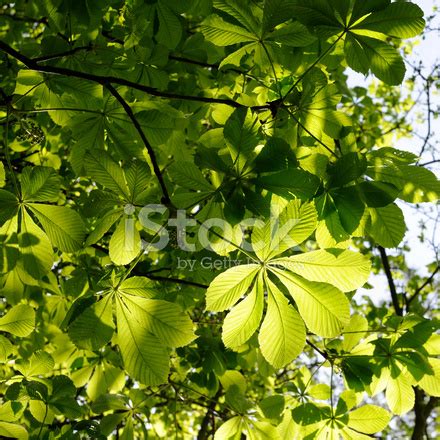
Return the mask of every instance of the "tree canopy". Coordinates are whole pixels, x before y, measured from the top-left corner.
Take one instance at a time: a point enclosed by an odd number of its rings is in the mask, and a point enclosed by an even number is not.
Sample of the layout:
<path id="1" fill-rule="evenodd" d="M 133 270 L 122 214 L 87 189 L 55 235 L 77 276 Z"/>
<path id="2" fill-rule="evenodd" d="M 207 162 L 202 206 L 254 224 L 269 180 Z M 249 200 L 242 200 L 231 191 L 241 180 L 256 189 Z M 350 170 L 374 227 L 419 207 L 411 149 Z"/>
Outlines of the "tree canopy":
<path id="1" fill-rule="evenodd" d="M 435 294 L 438 260 L 430 264 L 428 277 L 410 270 L 405 263 L 402 241 L 407 230 L 401 203 L 433 207 L 440 194 L 440 180 L 420 159 L 429 147 L 433 109 L 428 112 L 429 133 L 419 155 L 397 148 L 395 140 L 414 131 L 404 114 L 418 103 L 405 89 L 414 89 L 415 76 L 405 80 L 405 56 L 410 52 L 411 40 L 424 32 L 426 15 L 414 2 L 382 0 L 107 0 L 17 0 L 0 8 L 0 127 L 2 139 L 0 160 L 0 437 L 24 439 L 136 439 L 145 438 L 209 439 L 311 439 L 426 438 L 436 435 L 435 411 L 440 393 L 440 339 Z M 368 298 L 370 274 L 383 274 L 388 283 L 380 305 Z M 365 85 L 349 86 L 352 70 L 369 77 Z M 420 66 L 414 73 L 425 80 L 429 107 L 430 91 L 438 76 L 423 77 Z"/>

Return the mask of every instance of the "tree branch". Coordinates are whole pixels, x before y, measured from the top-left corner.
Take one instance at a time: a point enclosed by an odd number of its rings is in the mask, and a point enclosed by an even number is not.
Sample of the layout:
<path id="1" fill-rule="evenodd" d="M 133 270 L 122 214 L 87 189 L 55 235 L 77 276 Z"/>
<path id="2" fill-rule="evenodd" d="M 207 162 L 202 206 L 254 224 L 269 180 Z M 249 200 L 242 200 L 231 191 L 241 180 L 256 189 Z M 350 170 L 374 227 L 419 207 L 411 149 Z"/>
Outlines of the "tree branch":
<path id="1" fill-rule="evenodd" d="M 412 296 L 408 299 L 407 304 L 407 309 L 411 303 L 417 296 L 427 285 L 431 284 L 435 276 L 440 269 L 440 268 L 439 264 L 436 268 L 421 286 L 417 288 Z"/>
<path id="2" fill-rule="evenodd" d="M 388 283 L 392 301 L 395 311 L 398 316 L 403 316 L 403 312 L 402 308 L 399 303 L 398 296 L 391 270 L 388 257 L 385 250 L 382 246 L 378 246 L 378 248 L 381 258 L 382 263 Z"/>
<path id="3" fill-rule="evenodd" d="M 431 396 L 425 404 L 425 393 L 421 388 L 416 387 L 414 388 L 415 394 L 415 405 L 414 409 L 415 417 L 415 422 L 411 440 L 422 440 L 426 438 L 425 436 L 427 425 L 427 421 L 430 415 L 434 408 L 438 405 L 439 401 L 438 397 Z"/>
<path id="4" fill-rule="evenodd" d="M 209 435 L 208 428 L 212 413 L 215 411 L 215 408 L 218 402 L 218 400 L 222 393 L 222 389 L 221 386 L 211 401 L 203 419 L 200 425 L 200 428 L 198 432 L 197 439 L 198 440 L 204 440 L 208 439 Z"/>
<path id="5" fill-rule="evenodd" d="M 153 96 L 170 99 L 194 101 L 199 102 L 224 104 L 235 108 L 246 107 L 246 106 L 230 99 L 214 98 L 200 96 L 184 95 L 173 93 L 160 91 L 152 87 L 147 86 L 121 78 L 110 76 L 97 75 L 80 71 L 73 70 L 66 68 L 54 66 L 43 66 L 38 64 L 38 62 L 20 53 L 4 42 L 0 40 L 0 50 L 6 53 L 21 62 L 27 67 L 32 70 L 47 73 L 79 78 L 90 81 L 96 82 L 105 86 L 108 84 L 118 84 L 142 91 Z"/>
<path id="6" fill-rule="evenodd" d="M 159 183 L 163 195 L 162 202 L 166 207 L 172 207 L 172 203 L 167 189 L 157 160 L 156 155 L 151 145 L 145 135 L 139 122 L 135 116 L 130 106 L 114 87 L 110 84 L 106 82 L 105 86 L 109 91 L 118 101 L 124 109 L 128 116 L 131 120 L 134 126 L 138 132 L 146 148 L 150 158 L 153 168 L 153 170 Z"/>

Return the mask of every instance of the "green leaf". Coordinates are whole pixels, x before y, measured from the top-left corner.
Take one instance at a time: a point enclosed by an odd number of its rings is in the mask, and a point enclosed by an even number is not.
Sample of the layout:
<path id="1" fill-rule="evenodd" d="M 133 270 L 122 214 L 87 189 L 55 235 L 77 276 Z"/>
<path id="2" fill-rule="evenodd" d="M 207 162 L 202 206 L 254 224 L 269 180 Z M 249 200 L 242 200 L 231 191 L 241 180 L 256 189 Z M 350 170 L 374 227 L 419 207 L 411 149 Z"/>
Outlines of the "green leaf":
<path id="1" fill-rule="evenodd" d="M 258 122 L 258 118 L 248 109 L 238 108 L 231 115 L 226 122 L 224 128 L 223 133 L 233 161 L 238 170 L 242 170 L 249 157 L 250 154 L 259 142 L 259 138 L 258 134 L 260 126 Z"/>
<path id="2" fill-rule="evenodd" d="M 387 84 L 392 85 L 397 85 L 402 83 L 406 69 L 402 57 L 396 49 L 389 45 L 378 40 L 371 38 L 358 35 L 349 40 L 349 45 L 345 52 L 348 65 L 358 72 L 366 73 L 368 59 L 368 67 L 374 75 Z"/>
<path id="3" fill-rule="evenodd" d="M 304 92 L 299 103 L 297 112 L 294 116 L 302 125 L 305 129 L 307 135 L 310 135 L 320 140 L 323 138 L 324 133 L 334 139 L 338 139 L 341 137 L 343 128 L 352 124 L 351 120 L 344 113 L 336 111 L 336 106 L 342 98 L 334 84 L 328 85 L 318 86 L 316 90 L 310 91 L 316 86 L 308 83 L 307 93 Z"/>
<path id="4" fill-rule="evenodd" d="M 317 222 L 317 213 L 313 203 L 302 203 L 298 200 L 291 200 L 279 214 L 272 213 L 271 220 L 265 223 L 262 227 L 254 226 L 252 234 L 252 245 L 255 252 L 262 261 L 267 261 L 289 249 L 297 246 L 309 237 L 316 228 Z"/>
<path id="5" fill-rule="evenodd" d="M 429 362 L 433 370 L 433 374 L 425 374 L 422 378 L 417 384 L 427 393 L 431 396 L 440 397 L 440 359 L 434 358 L 430 358 Z"/>
<path id="6" fill-rule="evenodd" d="M 85 243 L 85 247 L 91 246 L 99 241 L 109 230 L 116 222 L 116 221 L 120 219 L 123 214 L 123 209 L 117 209 L 109 212 L 99 219 L 93 230 L 87 238 Z"/>
<path id="7" fill-rule="evenodd" d="M 334 337 L 339 335 L 343 327 L 349 322 L 350 314 L 349 302 L 346 296 L 338 289 L 328 284 L 313 282 L 305 280 L 298 276 L 288 272 L 272 268 L 272 271 L 286 287 L 289 293 L 294 299 L 300 314 L 310 331 L 318 335 L 325 337 Z"/>
<path id="8" fill-rule="evenodd" d="M 217 9 L 226 13 L 232 17 L 251 32 L 256 34 L 258 31 L 260 26 L 254 15 L 249 7 L 244 5 L 240 1 L 234 0 L 213 0 L 213 6 Z"/>
<path id="9" fill-rule="evenodd" d="M 136 258 L 140 253 L 142 244 L 139 232 L 136 227 L 134 219 L 123 217 L 119 223 L 109 242 L 109 254 L 112 262 L 118 265 L 124 265 L 128 264 Z"/>
<path id="10" fill-rule="evenodd" d="M 294 15 L 292 9 L 294 5 L 291 1 L 287 0 L 266 0 L 264 3 L 263 14 L 262 27 L 263 33 L 267 32 L 271 30 L 276 26 L 284 22 Z"/>
<path id="11" fill-rule="evenodd" d="M 148 193 L 148 188 L 150 181 L 150 169 L 147 163 L 139 160 L 134 160 L 136 161 L 132 161 L 129 167 L 125 169 L 125 175 L 131 198 L 131 203 L 136 204 L 140 204 L 147 195 Z"/>
<path id="12" fill-rule="evenodd" d="M 276 368 L 283 367 L 295 359 L 302 351 L 305 344 L 306 336 L 305 326 L 300 316 L 293 306 L 289 304 L 287 299 L 269 279 L 265 279 L 268 290 L 268 304 L 266 314 L 261 327 L 258 338 L 261 352 L 267 361 Z"/>
<path id="13" fill-rule="evenodd" d="M 122 168 L 111 157 L 105 150 L 94 150 L 87 153 L 84 158 L 84 165 L 87 172 L 94 180 L 110 190 L 113 191 L 123 197 L 129 199 L 129 191 Z"/>
<path id="14" fill-rule="evenodd" d="M 29 437 L 28 433 L 24 427 L 18 424 L 8 422 L 0 421 L 0 435 L 5 438 L 12 438 L 20 440 L 27 440 Z"/>
<path id="15" fill-rule="evenodd" d="M 386 397 L 389 407 L 394 414 L 401 415 L 405 414 L 413 408 L 415 400 L 415 394 L 410 381 L 402 374 L 395 378 L 396 379 L 389 380 L 388 385 L 386 391 Z"/>
<path id="16" fill-rule="evenodd" d="M 22 230 L 20 234 L 18 234 L 18 241 L 21 254 L 20 261 L 24 269 L 29 275 L 37 280 L 41 279 L 51 269 L 53 261 L 53 251 L 49 240 L 43 232 L 34 222 L 26 210 L 22 210 L 22 219 L 21 224 Z"/>
<path id="17" fill-rule="evenodd" d="M 4 166 L 2 162 L 0 160 L 0 188 L 3 188 L 5 186 L 6 182 L 5 183 L 6 178 Z"/>
<path id="18" fill-rule="evenodd" d="M 329 186 L 333 187 L 340 187 L 362 176 L 366 170 L 367 164 L 365 156 L 358 153 L 349 153 L 345 154 L 329 167 L 328 172 L 330 176 Z"/>
<path id="19" fill-rule="evenodd" d="M 264 305 L 264 293 L 261 280 L 257 280 L 248 296 L 239 303 L 233 307 L 226 317 L 223 324 L 222 331 L 222 339 L 226 347 L 235 350 L 248 341 L 258 327 L 262 317 Z"/>
<path id="20" fill-rule="evenodd" d="M 203 21 L 200 27 L 201 31 L 207 40 L 218 46 L 228 46 L 234 44 L 255 41 L 258 39 L 254 34 L 239 26 L 228 23 L 216 15 L 212 15 Z"/>
<path id="21" fill-rule="evenodd" d="M 348 250 L 339 251 L 333 250 L 319 250 L 295 255 L 290 257 L 273 260 L 272 264 L 281 265 L 288 270 L 301 276 L 311 281 L 323 282 L 334 285 L 339 289 L 345 292 L 353 291 L 362 286 L 366 283 L 369 277 L 371 268 L 371 263 L 367 257 L 359 253 Z"/>
<path id="22" fill-rule="evenodd" d="M 27 305 L 23 304 L 19 304 L 11 308 L 5 315 L 0 318 L 0 331 L 4 331 L 20 337 L 26 337 L 34 330 L 35 326 L 35 312 L 33 308 Z"/>
<path id="23" fill-rule="evenodd" d="M 139 322 L 130 309 L 129 310 L 120 298 L 116 302 L 117 336 L 117 342 L 119 346 L 125 368 L 132 377 L 144 384 L 148 386 L 158 385 L 167 381 L 169 369 L 169 360 L 168 351 L 158 338 L 144 328 L 143 322 Z"/>
<path id="24" fill-rule="evenodd" d="M 306 171 L 299 169 L 288 169 L 260 177 L 255 180 L 256 184 L 272 192 L 273 193 L 289 199 L 297 198 L 306 200 L 312 197 L 316 192 L 319 186 L 319 179 L 315 176 Z"/>
<path id="25" fill-rule="evenodd" d="M 399 193 L 399 190 L 394 185 L 387 183 L 374 181 L 376 182 L 365 181 L 355 186 L 359 189 L 359 191 L 362 198 L 367 206 L 377 208 L 386 206 L 390 204 L 395 200 Z"/>
<path id="26" fill-rule="evenodd" d="M 398 197 L 410 203 L 433 202 L 440 198 L 440 182 L 437 178 L 434 173 L 422 167 L 402 164 L 397 165 L 389 165 L 373 167 L 369 170 L 368 174 L 375 179 L 390 183 L 394 185 L 401 190 Z"/>
<path id="27" fill-rule="evenodd" d="M 419 35 L 423 30 L 425 26 L 425 22 L 423 18 L 424 13 L 422 9 L 414 3 L 404 2 L 393 2 L 386 8 L 370 15 L 359 23 L 351 28 L 354 31 L 361 31 L 365 29 L 371 31 L 377 32 L 399 38 L 410 38 Z"/>
<path id="28" fill-rule="evenodd" d="M 227 309 L 234 305 L 238 300 L 243 295 L 247 292 L 261 266 L 254 264 L 249 264 L 247 265 L 243 265 L 235 266 L 217 276 L 211 283 L 206 294 L 206 309 L 212 311 L 222 311 Z"/>
<path id="29" fill-rule="evenodd" d="M 128 278 L 122 282 L 117 291 L 125 295 L 132 295 L 139 296 L 147 298 L 152 298 L 158 295 L 158 292 L 155 286 L 153 281 L 145 277 L 136 276 Z"/>
<path id="30" fill-rule="evenodd" d="M 99 349 L 110 341 L 114 331 L 111 297 L 109 296 L 93 304 L 87 308 L 69 325 L 68 332 L 70 338 L 75 345 L 80 348 L 94 351 Z"/>
<path id="31" fill-rule="evenodd" d="M 178 18 L 170 8 L 162 1 L 158 1 L 156 9 L 159 20 L 159 27 L 158 31 L 156 35 L 159 41 L 160 42 L 170 49 L 175 49 L 179 43 L 182 37 L 182 27 Z"/>
<path id="32" fill-rule="evenodd" d="M 364 337 L 365 333 L 368 329 L 368 322 L 364 316 L 357 314 L 351 316 L 350 322 L 344 327 L 343 331 L 344 335 L 343 342 L 343 347 L 344 351 L 348 352 L 352 350 L 360 340 Z"/>
<path id="33" fill-rule="evenodd" d="M 406 228 L 403 214 L 400 208 L 395 203 L 382 208 L 369 208 L 371 223 L 368 229 L 369 233 L 377 243 L 386 248 L 396 247 L 402 240 L 405 234 Z"/>
<path id="34" fill-rule="evenodd" d="M 243 419 L 239 415 L 231 418 L 222 424 L 219 429 L 215 432 L 214 440 L 239 440 L 241 436 L 243 423 Z"/>
<path id="35" fill-rule="evenodd" d="M 38 350 L 33 352 L 29 359 L 24 360 L 20 360 L 19 364 L 16 367 L 18 371 L 19 371 L 28 379 L 32 377 L 39 376 L 47 374 L 53 370 L 55 363 L 53 357 L 48 353 L 42 350 Z M 35 392 L 40 396 L 44 397 L 43 392 L 41 389 L 42 385 L 45 389 L 45 386 L 41 384 L 36 380 L 33 384 L 36 388 Z"/>
<path id="36" fill-rule="evenodd" d="M 0 227 L 7 221 L 15 216 L 17 212 L 18 208 L 18 201 L 15 195 L 5 190 L 0 190 Z"/>
<path id="37" fill-rule="evenodd" d="M 265 37 L 265 41 L 272 41 L 275 43 L 281 43 L 287 46 L 292 47 L 302 47 L 307 46 L 311 44 L 316 41 L 316 37 L 310 34 L 305 26 L 298 22 L 293 22 L 288 24 L 273 31 Z"/>
<path id="38" fill-rule="evenodd" d="M 391 414 L 383 408 L 373 405 L 367 404 L 350 412 L 348 415 L 348 426 L 356 431 L 367 434 L 374 434 L 386 428 L 391 418 Z"/>
<path id="39" fill-rule="evenodd" d="M 125 307 L 128 308 L 133 319 L 138 322 L 138 325 L 142 326 L 144 331 L 152 334 L 160 340 L 161 344 L 170 347 L 180 347 L 188 344 L 194 339 L 193 326 L 191 319 L 181 309 L 178 305 L 167 301 L 139 297 L 130 295 L 123 295 L 121 300 Z"/>
<path id="40" fill-rule="evenodd" d="M 0 363 L 8 362 L 7 361 L 7 360 L 9 356 L 14 350 L 12 343 L 5 337 L 4 336 L 0 335 Z M 1 419 L 1 414 L 0 417 Z"/>
<path id="41" fill-rule="evenodd" d="M 335 11 L 329 1 L 323 0 L 310 0 L 306 2 L 296 2 L 293 9 L 294 15 L 300 22 L 308 26 L 309 26 L 321 35 L 323 34 L 327 37 L 335 34 L 343 30 L 343 24 L 335 16 Z"/>
<path id="42" fill-rule="evenodd" d="M 78 213 L 68 207 L 40 204 L 29 203 L 27 205 L 35 215 L 45 231 L 54 246 L 65 252 L 74 252 L 82 248 L 86 232 L 84 224 Z"/>
<path id="43" fill-rule="evenodd" d="M 180 161 L 170 166 L 169 172 L 173 181 L 180 186 L 187 189 L 205 191 L 209 192 L 214 190 L 213 186 L 207 181 L 203 174 L 200 170 L 194 163 L 187 161 Z"/>
<path id="44" fill-rule="evenodd" d="M 23 201 L 28 202 L 55 202 L 58 200 L 61 183 L 61 179 L 54 169 L 47 167 L 36 166 L 31 168 L 27 167 L 23 169 L 21 176 L 21 186 Z"/>

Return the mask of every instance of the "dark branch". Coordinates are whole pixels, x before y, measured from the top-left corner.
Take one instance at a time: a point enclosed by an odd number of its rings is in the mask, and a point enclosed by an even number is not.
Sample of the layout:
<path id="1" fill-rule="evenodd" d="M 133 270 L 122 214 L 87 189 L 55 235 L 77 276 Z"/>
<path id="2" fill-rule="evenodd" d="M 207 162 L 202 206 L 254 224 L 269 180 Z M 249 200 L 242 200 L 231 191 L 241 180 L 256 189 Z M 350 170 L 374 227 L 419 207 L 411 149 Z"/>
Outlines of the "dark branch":
<path id="1" fill-rule="evenodd" d="M 415 420 L 413 432 L 410 440 L 422 440 L 426 438 L 425 436 L 427 425 L 427 421 L 430 415 L 434 408 L 438 405 L 439 401 L 438 397 L 431 396 L 425 404 L 425 392 L 416 386 L 414 389 L 415 393 L 415 405 L 414 409 L 415 415 Z"/>
<path id="2" fill-rule="evenodd" d="M 214 98 L 200 96 L 184 95 L 160 91 L 152 87 L 147 86 L 121 78 L 110 76 L 105 76 L 88 73 L 55 66 L 44 66 L 40 65 L 34 60 L 20 53 L 4 42 L 0 40 L 0 50 L 1 50 L 24 64 L 29 69 L 45 73 L 61 75 L 71 77 L 75 77 L 90 81 L 96 82 L 105 86 L 108 84 L 118 84 L 142 91 L 153 96 L 170 99 L 194 101 L 199 102 L 224 104 L 235 108 L 246 107 L 244 105 L 230 99 Z"/>
<path id="3" fill-rule="evenodd" d="M 128 116 L 131 120 L 134 126 L 138 132 L 146 148 L 150 158 L 153 168 L 155 174 L 161 188 L 162 194 L 163 194 L 162 203 L 168 207 L 172 207 L 172 203 L 166 186 L 157 160 L 156 155 L 151 145 L 145 135 L 139 122 L 135 116 L 130 106 L 114 87 L 109 83 L 105 84 L 105 86 L 109 91 L 118 101 L 124 109 Z"/>
<path id="4" fill-rule="evenodd" d="M 403 312 L 402 308 L 399 303 L 398 296 L 391 270 L 388 257 L 385 250 L 382 246 L 378 246 L 378 248 L 381 258 L 382 263 L 388 283 L 392 301 L 395 311 L 398 316 L 403 316 Z"/>
<path id="5" fill-rule="evenodd" d="M 408 299 L 407 304 L 407 309 L 411 303 L 420 293 L 427 285 L 431 284 L 435 276 L 440 269 L 440 268 L 439 264 L 436 268 L 421 286 L 417 288 L 412 296 Z"/>
<path id="6" fill-rule="evenodd" d="M 203 419 L 201 423 L 199 431 L 198 430 L 197 440 L 207 440 L 209 437 L 208 426 L 209 428 L 209 423 L 213 414 L 215 410 L 215 408 L 222 393 L 222 389 L 221 386 L 211 401 Z"/>
<path id="7" fill-rule="evenodd" d="M 79 46 L 70 50 L 63 52 L 57 53 L 50 55 L 46 55 L 39 57 L 31 59 L 36 63 L 42 62 L 54 59 L 63 58 L 61 57 L 69 56 L 81 51 L 88 51 L 92 50 L 94 46 L 90 44 L 86 46 Z"/>

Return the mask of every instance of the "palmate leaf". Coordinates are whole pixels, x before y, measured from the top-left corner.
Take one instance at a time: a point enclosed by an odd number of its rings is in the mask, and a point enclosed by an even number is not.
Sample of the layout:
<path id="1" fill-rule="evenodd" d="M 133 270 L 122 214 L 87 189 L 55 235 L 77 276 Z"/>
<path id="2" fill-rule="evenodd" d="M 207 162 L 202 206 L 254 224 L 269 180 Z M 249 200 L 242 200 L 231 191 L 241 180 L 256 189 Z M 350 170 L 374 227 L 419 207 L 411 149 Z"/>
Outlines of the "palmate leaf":
<path id="1" fill-rule="evenodd" d="M 265 224 L 260 228 L 255 225 L 252 234 L 252 243 L 255 253 L 263 262 L 282 253 L 288 249 L 298 245 L 308 238 L 316 228 L 317 222 L 317 213 L 313 203 L 302 203 L 298 200 L 291 200 L 282 210 L 278 215 L 271 215 L 272 219 Z"/>
<path id="2" fill-rule="evenodd" d="M 440 198 L 440 182 L 435 175 L 429 170 L 422 167 L 402 164 L 396 165 L 379 165 L 370 167 L 367 174 L 376 180 L 389 183 L 397 187 L 400 191 L 398 197 L 403 200 L 411 203 L 434 202 Z"/>
<path id="3" fill-rule="evenodd" d="M 432 368 L 434 374 L 425 374 L 422 378 L 418 383 L 418 387 L 419 386 L 427 393 L 432 396 L 440 397 L 440 359 L 434 358 L 430 358 L 429 362 Z"/>
<path id="4" fill-rule="evenodd" d="M 391 414 L 383 408 L 373 405 L 368 404 L 349 412 L 348 418 L 348 427 L 354 429 L 355 431 L 367 434 L 373 434 L 386 428 L 391 418 Z"/>
<path id="5" fill-rule="evenodd" d="M 129 199 L 129 190 L 126 183 L 124 173 L 121 167 L 111 157 L 105 150 L 94 150 L 87 153 L 84 158 L 84 165 L 87 173 L 95 180 L 106 188 L 125 198 Z"/>
<path id="6" fill-rule="evenodd" d="M 79 214 L 72 209 L 64 206 L 59 206 L 31 203 L 26 204 L 37 218 L 54 246 L 65 252 L 73 252 L 81 249 L 84 241 L 86 230 L 83 222 Z"/>
<path id="7" fill-rule="evenodd" d="M 262 317 L 264 305 L 264 291 L 261 277 L 254 285 L 249 295 L 231 309 L 224 321 L 222 329 L 222 340 L 227 348 L 236 349 L 248 341 L 257 329 L 260 323 Z"/>
<path id="8" fill-rule="evenodd" d="M 35 223 L 25 209 L 22 210 L 21 225 L 21 232 L 18 236 L 18 242 L 21 255 L 19 261 L 26 273 L 37 280 L 41 279 L 51 269 L 53 261 L 53 251 L 49 239 L 39 227 Z"/>
<path id="9" fill-rule="evenodd" d="M 26 202 L 55 202 L 58 200 L 61 183 L 61 179 L 60 177 L 53 168 L 47 167 L 36 166 L 31 168 L 29 167 L 25 167 L 21 175 L 21 187 L 23 200 Z"/>
<path id="10" fill-rule="evenodd" d="M 182 312 L 181 308 L 176 304 L 167 301 L 154 299 L 144 298 L 132 295 L 124 295 L 122 300 L 126 308 L 128 308 L 133 318 L 142 326 L 144 330 L 155 335 L 160 340 L 161 344 L 170 347 L 180 347 L 188 344 L 194 339 L 193 324 L 189 316 Z"/>
<path id="11" fill-rule="evenodd" d="M 368 69 L 371 69 L 372 73 L 384 82 L 390 85 L 399 85 L 403 80 L 406 69 L 402 58 L 396 49 L 382 41 L 367 37 L 358 35 L 351 35 L 347 40 L 345 52 L 348 65 L 356 71 L 363 73 L 367 73 Z"/>
<path id="12" fill-rule="evenodd" d="M 11 308 L 4 316 L 0 317 L 0 331 L 8 332 L 16 336 L 22 337 L 26 337 L 34 330 L 35 326 L 35 312 L 33 308 L 27 305 L 23 304 L 19 304 Z"/>
<path id="13" fill-rule="evenodd" d="M 123 212 L 122 208 L 116 209 L 106 213 L 103 217 L 99 219 L 93 230 L 89 235 L 86 240 L 85 245 L 86 247 L 94 244 L 98 242 L 109 230 L 122 216 Z"/>
<path id="14" fill-rule="evenodd" d="M 117 339 L 121 352 L 126 370 L 136 379 L 149 386 L 164 383 L 167 379 L 169 368 L 169 357 L 167 348 L 186 345 L 194 339 L 192 320 L 176 304 L 161 300 L 155 300 L 127 294 L 118 290 L 118 295 L 116 299 Z"/>
<path id="15" fill-rule="evenodd" d="M 169 357 L 167 348 L 162 344 L 158 338 L 144 328 L 143 323 L 138 321 L 133 314 L 119 298 L 116 302 L 117 336 L 117 340 L 121 353 L 125 368 L 132 377 L 144 384 L 152 386 L 166 382 L 169 370 Z"/>
<path id="16" fill-rule="evenodd" d="M 419 35 L 423 30 L 425 26 L 425 22 L 423 18 L 424 14 L 421 8 L 414 3 L 404 2 L 393 2 L 386 8 L 376 12 L 370 15 L 359 23 L 351 27 L 352 30 L 361 32 L 365 30 L 376 32 L 399 38 L 410 38 Z"/>
<path id="17" fill-rule="evenodd" d="M 80 348 L 94 351 L 97 350 L 109 342 L 113 334 L 114 330 L 112 311 L 112 304 L 111 297 L 108 296 L 104 298 L 88 307 L 69 325 L 68 332 L 70 338 L 75 345 Z"/>
<path id="18" fill-rule="evenodd" d="M 307 200 L 313 197 L 319 186 L 319 179 L 314 175 L 301 169 L 295 169 L 291 168 L 285 170 L 265 175 L 255 179 L 255 184 L 285 198 L 290 200 L 296 198 Z"/>
<path id="19" fill-rule="evenodd" d="M 402 240 L 405 234 L 406 228 L 403 214 L 400 208 L 395 203 L 382 208 L 369 208 L 371 220 L 367 230 L 377 243 L 386 248 L 396 247 Z"/>
<path id="20" fill-rule="evenodd" d="M 117 226 L 109 242 L 109 255 L 112 261 L 117 265 L 124 265 L 128 264 L 138 256 L 141 250 L 142 246 L 140 234 L 136 227 L 134 219 L 127 217 L 123 217 Z"/>
<path id="21" fill-rule="evenodd" d="M 298 22 L 293 22 L 288 24 L 273 31 L 265 37 L 265 41 L 272 41 L 276 43 L 280 43 L 290 47 L 302 47 L 307 46 L 311 44 L 317 40 L 315 36 L 311 35 L 305 26 Z"/>
<path id="22" fill-rule="evenodd" d="M 289 272 L 273 268 L 271 270 L 286 287 L 289 293 L 293 298 L 301 316 L 310 330 L 316 334 L 325 337 L 334 337 L 340 334 L 343 327 L 349 322 L 350 314 L 349 303 L 347 298 L 340 290 L 328 284 L 309 281 L 304 279 L 299 276 Z"/>
<path id="23" fill-rule="evenodd" d="M 132 204 L 141 204 L 148 193 L 149 186 L 150 180 L 150 169 L 147 163 L 139 160 L 135 160 L 130 163 L 130 166 L 125 169 L 125 176 L 126 180 L 130 193 L 130 200 Z"/>
<path id="24" fill-rule="evenodd" d="M 147 298 L 153 298 L 158 295 L 158 293 L 154 286 L 154 282 L 146 277 L 135 276 L 125 279 L 118 288 L 118 292 L 124 295 L 134 295 Z"/>
<path id="25" fill-rule="evenodd" d="M 236 20 L 248 30 L 253 33 L 257 33 L 259 29 L 260 25 L 256 18 L 252 13 L 251 9 L 244 4 L 236 0 L 213 0 L 213 7 L 224 12 L 232 17 Z"/>
<path id="26" fill-rule="evenodd" d="M 0 227 L 7 221 L 14 217 L 16 215 L 18 208 L 18 200 L 15 195 L 8 191 L 0 189 Z"/>
<path id="27" fill-rule="evenodd" d="M 180 22 L 178 18 L 172 10 L 168 7 L 166 3 L 162 1 L 158 1 L 157 4 L 156 9 L 159 21 L 159 27 L 158 31 L 156 35 L 159 41 L 163 44 L 170 49 L 174 49 L 180 41 L 182 36 L 182 27 Z"/>
<path id="28" fill-rule="evenodd" d="M 29 434 L 23 426 L 19 424 L 4 421 L 0 421 L 0 435 L 5 438 L 14 438 L 20 440 L 26 440 L 29 438 Z"/>
<path id="29" fill-rule="evenodd" d="M 294 5 L 290 0 L 266 0 L 264 3 L 263 13 L 262 26 L 263 33 L 267 32 L 271 30 L 276 26 L 284 22 L 294 15 L 293 9 Z"/>
<path id="30" fill-rule="evenodd" d="M 211 282 L 206 294 L 206 309 L 212 311 L 222 311 L 227 309 L 234 305 L 242 295 L 246 293 L 254 280 L 256 275 L 260 268 L 260 266 L 256 264 L 251 264 L 247 265 L 242 265 L 233 267 L 222 273 Z"/>
<path id="31" fill-rule="evenodd" d="M 170 166 L 169 170 L 168 170 L 173 181 L 181 187 L 193 190 L 206 191 L 210 192 L 214 190 L 213 186 L 206 180 L 203 174 L 197 166 L 193 162 L 185 161 L 180 161 Z"/>
<path id="32" fill-rule="evenodd" d="M 239 440 L 241 436 L 243 427 L 243 417 L 239 416 L 236 416 L 231 418 L 222 424 L 219 429 L 215 432 L 214 440 L 222 440 L 226 439 L 231 440 Z"/>
<path id="33" fill-rule="evenodd" d="M 386 391 L 386 396 L 387 402 L 389 407 L 393 413 L 398 415 L 402 415 L 406 413 L 411 410 L 414 406 L 415 398 L 415 394 L 412 386 L 413 384 L 405 375 L 401 374 L 399 376 L 393 379 L 389 379 Z"/>
<path id="34" fill-rule="evenodd" d="M 268 289 L 268 304 L 266 314 L 261 327 L 258 338 L 261 352 L 268 362 L 276 368 L 281 368 L 295 359 L 301 352 L 305 344 L 306 334 L 304 323 L 300 316 L 293 306 L 289 304 L 286 298 L 270 280 L 266 278 L 266 285 Z"/>
<path id="35" fill-rule="evenodd" d="M 297 274 L 311 281 L 316 281 L 330 284 L 345 292 L 354 290 L 364 285 L 367 281 L 370 274 L 371 267 L 371 263 L 368 258 L 359 253 L 347 250 L 339 251 L 333 250 L 318 250 L 288 257 L 272 260 L 270 264 L 282 265 L 285 269 Z"/>
<path id="36" fill-rule="evenodd" d="M 228 23 L 216 15 L 212 15 L 203 21 L 200 27 L 201 31 L 207 40 L 218 46 L 228 46 L 233 44 L 256 41 L 259 40 L 257 36 L 242 27 Z"/>

